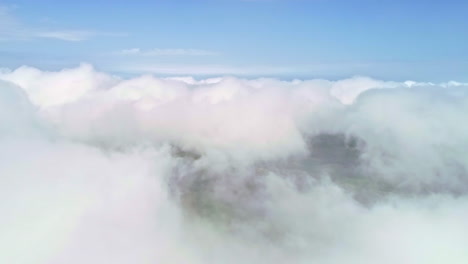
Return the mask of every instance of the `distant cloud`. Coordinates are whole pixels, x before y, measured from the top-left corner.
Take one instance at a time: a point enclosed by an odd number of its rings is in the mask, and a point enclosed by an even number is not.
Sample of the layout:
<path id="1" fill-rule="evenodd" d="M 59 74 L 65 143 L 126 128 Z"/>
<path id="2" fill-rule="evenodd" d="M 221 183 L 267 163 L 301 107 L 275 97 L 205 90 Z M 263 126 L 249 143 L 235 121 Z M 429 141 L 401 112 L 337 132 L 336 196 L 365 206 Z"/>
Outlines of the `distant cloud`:
<path id="1" fill-rule="evenodd" d="M 12 14 L 12 8 L 7 6 L 0 6 L 0 41 L 25 40 L 41 38 L 54 39 L 65 41 L 83 41 L 96 36 L 120 36 L 125 35 L 120 33 L 112 33 L 100 32 L 89 30 L 77 30 L 63 29 L 55 30 L 29 26 L 24 24 Z"/>
<path id="2" fill-rule="evenodd" d="M 36 32 L 36 37 L 45 38 L 50 38 L 62 40 L 67 41 L 82 41 L 88 39 L 93 36 L 97 34 L 96 33 L 91 31 L 81 31 L 65 30 L 63 31 L 52 31 Z"/>
<path id="3" fill-rule="evenodd" d="M 36 37 L 47 38 L 57 39 L 67 41 L 82 41 L 97 36 L 126 36 L 126 34 L 124 33 L 113 33 L 101 32 L 81 30 L 62 30 L 60 31 L 48 31 L 36 32 Z"/>
<path id="4" fill-rule="evenodd" d="M 282 67 L 256 66 L 247 67 L 243 66 L 220 65 L 216 64 L 211 65 L 199 64 L 191 65 L 169 64 L 127 64 L 111 67 L 114 71 L 138 74 L 145 73 L 168 75 L 221 75 L 235 75 L 239 76 L 260 75 L 267 75 L 276 74 L 278 75 L 296 72 L 299 70 L 297 69 Z"/>
<path id="5" fill-rule="evenodd" d="M 139 48 L 133 48 L 131 49 L 126 49 L 122 50 L 117 54 L 124 55 L 147 56 L 208 56 L 219 55 L 219 53 L 213 51 L 197 49 L 183 49 L 179 48 L 171 49 L 164 49 L 156 48 L 147 50 L 143 50 Z"/>
<path id="6" fill-rule="evenodd" d="M 125 62 L 117 62 L 107 63 L 105 67 L 111 71 L 134 74 L 143 74 L 148 73 L 162 75 L 175 75 L 179 76 L 183 75 L 206 76 L 232 75 L 237 76 L 300 76 L 305 75 L 326 76 L 329 72 L 334 72 L 338 75 L 351 75 L 346 69 L 354 69 L 358 72 L 362 72 L 369 68 L 374 66 L 373 64 L 331 63 L 319 63 L 304 65 L 276 65 L 254 64 L 247 65 L 239 64 L 215 63 L 205 63 L 201 62 L 192 64 L 186 63 L 158 63 L 126 60 Z"/>

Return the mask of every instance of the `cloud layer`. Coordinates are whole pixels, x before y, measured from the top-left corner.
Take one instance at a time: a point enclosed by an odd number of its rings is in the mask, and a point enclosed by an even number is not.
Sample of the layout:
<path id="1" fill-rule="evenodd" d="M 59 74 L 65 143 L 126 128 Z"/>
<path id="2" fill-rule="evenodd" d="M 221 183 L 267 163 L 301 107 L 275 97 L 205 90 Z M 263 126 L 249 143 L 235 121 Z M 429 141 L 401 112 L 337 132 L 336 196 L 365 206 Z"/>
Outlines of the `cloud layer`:
<path id="1" fill-rule="evenodd" d="M 84 64 L 76 68 L 47 72 L 26 66 L 0 73 L 0 202 L 1 263 L 353 263 L 466 263 L 468 259 L 466 224 L 468 220 L 468 126 L 464 122 L 468 106 L 468 84 L 453 82 L 442 83 L 390 82 L 360 76 L 336 81 L 316 79 L 311 80 L 244 79 L 225 77 L 197 80 L 191 77 L 159 78 L 149 75 L 126 79 L 96 71 L 92 66 Z"/>

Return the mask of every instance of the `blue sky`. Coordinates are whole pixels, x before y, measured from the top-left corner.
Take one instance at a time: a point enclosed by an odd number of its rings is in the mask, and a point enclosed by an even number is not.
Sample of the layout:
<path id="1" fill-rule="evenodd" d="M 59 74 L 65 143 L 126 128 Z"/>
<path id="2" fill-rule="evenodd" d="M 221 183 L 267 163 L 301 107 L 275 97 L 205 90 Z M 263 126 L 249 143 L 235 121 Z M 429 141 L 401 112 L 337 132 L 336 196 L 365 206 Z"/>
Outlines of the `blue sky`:
<path id="1" fill-rule="evenodd" d="M 124 74 L 153 73 L 159 75 L 187 75 L 208 76 L 213 75 L 268 76 L 288 78 L 339 78 L 357 75 L 365 75 L 382 79 L 397 80 L 415 79 L 425 81 L 468 80 L 468 1 L 442 0 L 425 1 L 419 0 L 217 0 L 190 1 L 186 0 L 148 0 L 122 1 L 100 0 L 90 1 L 28 0 L 0 1 L 0 67 L 14 68 L 24 64 L 51 70 L 75 66 L 82 62 L 90 63 L 100 70 Z"/>

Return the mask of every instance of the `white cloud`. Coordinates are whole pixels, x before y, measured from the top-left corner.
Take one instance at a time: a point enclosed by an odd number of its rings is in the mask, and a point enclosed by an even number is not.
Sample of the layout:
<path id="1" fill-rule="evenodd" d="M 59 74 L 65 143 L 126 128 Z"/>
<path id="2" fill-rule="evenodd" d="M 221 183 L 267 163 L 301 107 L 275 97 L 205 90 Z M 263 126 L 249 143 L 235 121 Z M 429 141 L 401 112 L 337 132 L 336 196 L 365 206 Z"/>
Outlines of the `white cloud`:
<path id="1" fill-rule="evenodd" d="M 88 64 L 82 64 L 80 67 L 72 69 L 64 69 L 59 72 L 44 72 L 32 67 L 23 66 L 10 73 L 0 73 L 1 79 L 16 83 L 25 89 L 33 103 L 42 106 L 49 106 L 59 104 L 63 104 L 75 100 L 89 92 L 96 90 L 107 83 L 111 83 L 115 82 L 113 77 L 95 72 L 92 66 Z"/>
<path id="2" fill-rule="evenodd" d="M 83 41 L 96 36 L 122 36 L 122 33 L 110 33 L 87 30 L 79 30 L 61 29 L 57 30 L 47 29 L 30 25 L 26 25 L 17 19 L 12 13 L 11 8 L 0 5 L 0 41 L 24 40 L 40 38 L 55 39 L 65 41 Z"/>
<path id="3" fill-rule="evenodd" d="M 66 30 L 64 31 L 51 31 L 37 32 L 36 31 L 35 36 L 41 38 L 49 38 L 62 40 L 67 41 L 82 41 L 90 38 L 91 37 L 98 35 L 96 32 L 88 31 L 78 31 Z"/>
<path id="4" fill-rule="evenodd" d="M 172 63 L 168 62 L 162 63 L 158 63 L 153 61 L 143 60 L 141 56 L 128 56 L 127 59 L 119 61 L 113 60 L 101 63 L 101 67 L 103 67 L 114 72 L 118 72 L 128 74 L 150 74 L 178 76 L 219 76 L 226 75 L 258 77 L 263 76 L 320 76 L 326 76 L 333 72 L 333 79 L 337 76 L 345 76 L 349 75 L 350 70 L 358 72 L 366 71 L 370 68 L 372 68 L 372 64 L 348 63 L 313 63 L 305 65 L 272 65 L 252 64 L 248 65 L 236 64 L 202 63 Z M 129 49 L 126 53 L 137 53 L 138 50 Z"/>
<path id="5" fill-rule="evenodd" d="M 26 66 L 13 70 L 0 72 L 0 227 L 1 263 L 161 263 L 389 263 L 450 263 L 463 264 L 468 261 L 466 228 L 468 199 L 468 126 L 464 122 L 468 107 L 468 84 L 453 82 L 441 83 L 391 82 L 362 77 L 334 80 L 319 79 L 286 81 L 264 78 L 250 80 L 228 77 L 199 80 L 192 78 L 158 78 L 148 75 L 125 79 L 98 72 L 86 64 L 75 68 L 50 73 Z"/>
<path id="6" fill-rule="evenodd" d="M 263 75 L 267 75 L 298 74 L 306 72 L 310 69 L 291 67 L 286 67 L 264 66 L 260 65 L 256 66 L 236 66 L 217 64 L 196 64 L 192 65 L 170 64 L 155 64 L 133 63 L 130 62 L 125 64 L 120 64 L 110 65 L 109 67 L 114 71 L 137 74 L 147 73 L 165 75 L 193 75 L 197 76 L 204 75 L 225 75 L 250 76 L 255 75 L 259 76 Z"/>

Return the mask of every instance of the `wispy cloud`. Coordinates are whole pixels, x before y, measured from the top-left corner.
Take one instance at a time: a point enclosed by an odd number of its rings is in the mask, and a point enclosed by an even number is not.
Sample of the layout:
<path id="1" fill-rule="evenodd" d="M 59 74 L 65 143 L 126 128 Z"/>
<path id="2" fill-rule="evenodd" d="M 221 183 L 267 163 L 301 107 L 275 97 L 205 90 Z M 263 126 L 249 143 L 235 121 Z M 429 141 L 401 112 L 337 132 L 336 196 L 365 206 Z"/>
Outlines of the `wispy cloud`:
<path id="1" fill-rule="evenodd" d="M 122 36 L 122 33 L 110 33 L 87 30 L 56 29 L 50 29 L 26 25 L 13 15 L 11 7 L 0 5 L 0 41 L 23 40 L 37 39 L 38 38 L 55 39 L 65 41 L 83 41 L 96 36 Z"/>
<path id="2" fill-rule="evenodd" d="M 197 76 L 210 75 L 236 75 L 240 76 L 263 75 L 270 75 L 274 74 L 278 75 L 296 73 L 301 70 L 295 68 L 285 67 L 263 66 L 255 65 L 257 66 L 238 66 L 214 64 L 208 64 L 184 65 L 176 64 L 133 64 L 127 63 L 124 65 L 115 65 L 111 67 L 113 71 L 135 74 L 143 74 L 145 73 L 167 75 L 193 75 Z"/>
<path id="3" fill-rule="evenodd" d="M 130 49 L 125 49 L 118 52 L 118 54 L 123 55 L 143 56 L 147 57 L 156 56 L 208 56 L 219 55 L 219 53 L 213 51 L 198 49 L 186 49 L 176 48 L 166 49 L 156 48 L 147 50 L 143 50 L 139 48 L 134 48 Z"/>
<path id="4" fill-rule="evenodd" d="M 325 76 L 329 77 L 357 75 L 361 72 L 365 72 L 380 65 L 373 63 L 346 63 L 342 62 L 332 63 L 314 63 L 298 65 L 296 64 L 277 65 L 267 64 L 232 64 L 224 62 L 214 63 L 203 62 L 199 61 L 191 63 L 171 62 L 163 62 L 155 63 L 154 61 L 127 60 L 123 61 L 114 61 L 101 64 L 102 67 L 115 72 L 130 74 L 149 74 L 166 75 L 183 76 L 187 75 L 200 76 L 218 76 L 223 75 L 246 76 L 301 76 L 305 75 L 310 76 Z"/>
<path id="5" fill-rule="evenodd" d="M 35 33 L 35 37 L 57 39 L 67 41 L 82 41 L 97 36 L 112 36 L 116 37 L 121 36 L 125 36 L 128 34 L 122 33 L 115 33 L 101 32 L 81 30 L 60 30 L 58 31 L 39 31 Z"/>
<path id="6" fill-rule="evenodd" d="M 49 38 L 62 40 L 67 41 L 82 41 L 94 36 L 97 35 L 95 32 L 89 31 L 81 31 L 67 30 L 63 30 L 61 31 L 51 31 L 35 32 L 35 37 L 44 38 Z"/>

